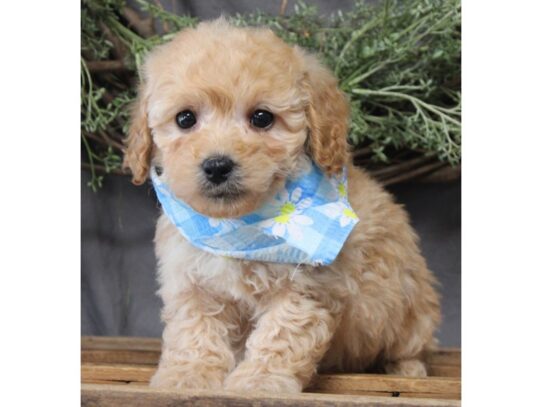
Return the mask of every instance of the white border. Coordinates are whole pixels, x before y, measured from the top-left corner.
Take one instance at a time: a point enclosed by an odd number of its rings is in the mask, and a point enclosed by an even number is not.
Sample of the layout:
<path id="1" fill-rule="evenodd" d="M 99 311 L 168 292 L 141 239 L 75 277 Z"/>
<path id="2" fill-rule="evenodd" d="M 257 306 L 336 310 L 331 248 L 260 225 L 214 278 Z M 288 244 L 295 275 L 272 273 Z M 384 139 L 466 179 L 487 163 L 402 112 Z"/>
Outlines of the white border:
<path id="1" fill-rule="evenodd" d="M 41 405 L 72 406 L 80 404 L 80 341 L 80 115 L 79 111 L 80 21 L 80 2 L 41 2 L 11 1 L 2 4 L 2 23 L 0 27 L 2 42 L 2 60 L 0 64 L 1 132 L 2 136 L 0 166 L 2 184 L 0 229 L 3 237 L 0 252 L 0 293 L 2 368 L 0 405 Z"/>
<path id="2" fill-rule="evenodd" d="M 0 77 L 2 124 L 2 156 L 0 166 L 3 181 L 0 225 L 3 239 L 0 258 L 2 374 L 1 405 L 51 404 L 70 407 L 79 404 L 80 265 L 79 78 L 79 2 L 13 2 L 3 4 L 0 34 L 3 39 Z M 541 334 L 540 330 L 542 227 L 540 187 L 542 175 L 542 126 L 538 120 L 542 115 L 541 8 L 538 2 L 500 1 L 463 1 L 463 86 L 464 90 L 463 173 L 463 375 L 464 405 L 533 405 L 538 399 Z"/>
<path id="3" fill-rule="evenodd" d="M 542 268 L 540 258 L 542 251 L 541 193 L 542 133 L 540 121 L 542 104 L 541 74 L 542 11 L 539 2 L 516 1 L 463 1 L 463 222 L 462 226 L 463 256 L 462 280 L 463 356 L 463 398 L 465 406 L 515 406 L 536 404 L 540 398 L 536 391 L 540 385 L 540 349 L 542 341 L 540 326 Z"/>

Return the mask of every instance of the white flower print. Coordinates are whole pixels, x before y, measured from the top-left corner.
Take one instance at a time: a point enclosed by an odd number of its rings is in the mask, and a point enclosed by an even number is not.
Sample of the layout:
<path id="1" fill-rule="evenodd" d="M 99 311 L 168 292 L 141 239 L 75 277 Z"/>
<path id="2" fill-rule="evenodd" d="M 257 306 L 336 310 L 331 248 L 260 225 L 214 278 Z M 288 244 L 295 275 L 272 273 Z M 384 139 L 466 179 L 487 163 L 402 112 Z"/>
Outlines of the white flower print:
<path id="1" fill-rule="evenodd" d="M 342 202 L 338 202 L 333 204 L 328 205 L 324 210 L 325 214 L 333 219 L 338 218 L 340 226 L 344 227 L 352 223 L 353 223 L 359 219 L 353 210 L 343 203 Z"/>
<path id="2" fill-rule="evenodd" d="M 265 228 L 271 227 L 272 234 L 281 237 L 285 237 L 286 233 L 296 239 L 303 239 L 303 231 L 302 226 L 313 225 L 313 220 L 309 217 L 302 214 L 302 211 L 311 205 L 313 199 L 309 198 L 301 199 L 302 191 L 298 186 L 289 195 L 287 190 L 284 190 L 279 193 L 273 202 L 271 202 L 271 206 L 276 210 L 273 212 L 279 214 L 262 222 L 261 226 Z"/>

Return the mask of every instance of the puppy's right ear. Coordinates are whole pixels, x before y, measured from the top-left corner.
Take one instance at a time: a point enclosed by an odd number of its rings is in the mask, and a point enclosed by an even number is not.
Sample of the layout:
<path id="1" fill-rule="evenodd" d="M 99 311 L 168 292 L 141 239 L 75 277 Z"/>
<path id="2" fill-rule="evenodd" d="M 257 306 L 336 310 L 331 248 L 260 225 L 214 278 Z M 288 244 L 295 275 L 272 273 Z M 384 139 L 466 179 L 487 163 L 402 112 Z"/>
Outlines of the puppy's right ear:
<path id="1" fill-rule="evenodd" d="M 136 185 L 141 185 L 147 179 L 150 166 L 152 149 L 153 145 L 152 140 L 151 131 L 148 126 L 147 109 L 147 98 L 145 95 L 144 85 L 142 84 L 139 89 L 138 96 L 132 107 L 131 118 L 131 122 L 128 136 L 125 140 L 125 144 L 126 148 L 124 156 L 123 165 L 124 169 L 130 169 L 133 175 L 132 182 Z"/>

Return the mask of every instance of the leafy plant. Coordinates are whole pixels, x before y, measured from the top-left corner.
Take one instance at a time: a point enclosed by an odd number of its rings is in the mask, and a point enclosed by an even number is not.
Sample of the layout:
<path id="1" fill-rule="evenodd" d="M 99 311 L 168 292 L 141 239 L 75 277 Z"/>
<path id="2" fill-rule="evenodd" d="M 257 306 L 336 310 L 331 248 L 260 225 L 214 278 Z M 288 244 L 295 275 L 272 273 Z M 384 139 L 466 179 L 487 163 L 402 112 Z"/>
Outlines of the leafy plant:
<path id="1" fill-rule="evenodd" d="M 317 53 L 339 78 L 341 88 L 349 96 L 352 107 L 350 141 L 353 146 L 355 163 L 365 166 L 387 184 L 416 177 L 447 166 L 458 166 L 461 155 L 461 97 L 460 52 L 461 12 L 459 0 L 386 0 L 375 5 L 357 0 L 349 12 L 339 12 L 326 18 L 319 15 L 317 8 L 301 3 L 296 4 L 292 15 L 269 15 L 258 12 L 246 15 L 237 15 L 231 18 L 232 23 L 241 26 L 267 26 L 288 43 L 297 44 Z M 91 171 L 92 178 L 89 184 L 95 190 L 101 186 L 103 173 L 120 173 L 122 150 L 121 141 L 126 131 L 128 120 L 128 107 L 135 96 L 138 72 L 146 52 L 154 46 L 168 40 L 179 30 L 197 24 L 197 18 L 172 14 L 161 7 L 159 2 L 136 0 L 138 11 L 129 8 L 123 0 L 82 0 L 81 122 L 84 166 Z"/>

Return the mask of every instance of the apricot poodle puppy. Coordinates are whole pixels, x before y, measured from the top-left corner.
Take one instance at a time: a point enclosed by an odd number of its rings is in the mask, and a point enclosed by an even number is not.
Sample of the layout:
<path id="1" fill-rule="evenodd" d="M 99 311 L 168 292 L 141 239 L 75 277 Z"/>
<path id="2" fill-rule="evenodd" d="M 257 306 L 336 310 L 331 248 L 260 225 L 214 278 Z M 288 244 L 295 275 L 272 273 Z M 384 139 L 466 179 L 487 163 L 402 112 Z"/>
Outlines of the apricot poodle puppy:
<path id="1" fill-rule="evenodd" d="M 338 371 L 362 371 L 380 366 L 386 373 L 413 376 L 425 376 L 424 354 L 434 343 L 433 334 L 440 320 L 439 299 L 434 288 L 435 281 L 417 247 L 417 238 L 403 209 L 367 174 L 352 165 L 347 148 L 349 109 L 346 97 L 338 88 L 336 79 L 317 59 L 299 48 L 287 45 L 268 29 L 237 28 L 221 19 L 179 32 L 173 40 L 152 50 L 145 60 L 141 84 L 126 145 L 125 166 L 131 169 L 135 185 L 145 182 L 153 165 L 161 168 L 174 194 L 200 213 L 213 218 L 235 218 L 252 212 L 269 199 L 301 165 L 311 159 L 325 174 L 334 175 L 347 166 L 349 202 L 360 219 L 333 264 L 326 266 L 302 266 L 298 271 L 295 264 L 250 261 L 218 256 L 199 249 L 185 239 L 163 213 L 158 220 L 155 241 L 164 327 L 161 361 L 150 385 L 163 387 L 283 392 L 298 392 L 307 387 L 318 369 Z M 226 178 L 235 172 L 235 190 L 228 190 Z M 204 167 L 213 159 L 210 170 Z"/>

